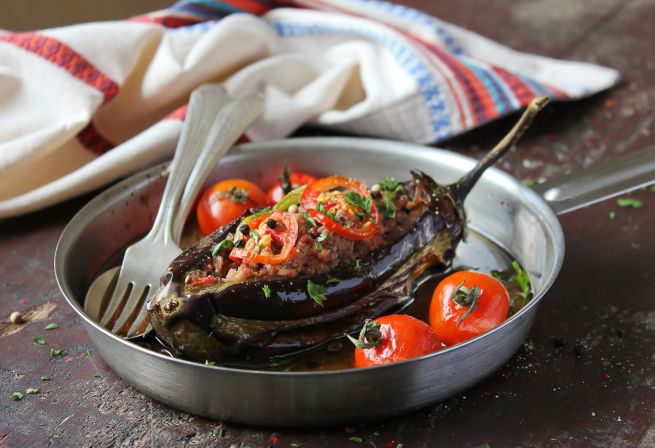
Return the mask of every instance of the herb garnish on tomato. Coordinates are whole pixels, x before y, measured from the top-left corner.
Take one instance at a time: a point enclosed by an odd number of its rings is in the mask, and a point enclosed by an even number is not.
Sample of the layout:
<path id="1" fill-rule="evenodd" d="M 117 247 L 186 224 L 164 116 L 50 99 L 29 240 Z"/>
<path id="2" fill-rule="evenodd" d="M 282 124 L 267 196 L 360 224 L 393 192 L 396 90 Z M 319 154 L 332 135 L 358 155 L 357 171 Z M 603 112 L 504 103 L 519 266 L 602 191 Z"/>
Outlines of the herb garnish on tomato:
<path id="1" fill-rule="evenodd" d="M 378 211 L 367 187 L 358 180 L 341 176 L 332 176 L 327 178 L 319 179 L 306 187 L 300 199 L 300 204 L 309 214 L 315 220 L 321 223 L 327 230 L 352 239 L 368 239 L 379 232 L 379 218 Z"/>
<path id="2" fill-rule="evenodd" d="M 455 344 L 472 338 L 488 331 L 499 325 L 507 319 L 510 303 L 509 293 L 499 280 L 489 275 L 474 271 L 458 271 L 443 279 L 435 289 L 430 307 L 429 315 L 430 324 L 440 339 L 447 345 Z"/>
<path id="3" fill-rule="evenodd" d="M 357 339 L 347 336 L 355 346 L 355 367 L 364 367 L 391 363 L 417 357 L 440 350 L 444 347 L 432 328 L 424 322 L 409 315 L 396 314 L 381 317 L 374 320 L 367 319 Z"/>

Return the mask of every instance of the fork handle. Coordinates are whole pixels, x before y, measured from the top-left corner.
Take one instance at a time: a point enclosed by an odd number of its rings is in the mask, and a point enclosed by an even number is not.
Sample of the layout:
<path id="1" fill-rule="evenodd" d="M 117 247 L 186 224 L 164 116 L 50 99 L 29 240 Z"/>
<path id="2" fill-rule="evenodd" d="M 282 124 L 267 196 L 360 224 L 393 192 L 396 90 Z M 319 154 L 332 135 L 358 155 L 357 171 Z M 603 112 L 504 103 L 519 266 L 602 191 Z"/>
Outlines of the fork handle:
<path id="1" fill-rule="evenodd" d="M 261 113 L 263 104 L 262 96 L 256 95 L 247 95 L 243 97 L 230 99 L 220 110 L 208 134 L 204 146 L 200 152 L 186 184 L 178 210 L 174 218 L 172 234 L 176 242 L 180 239 L 188 214 L 203 183 L 221 158 Z"/>
<path id="2" fill-rule="evenodd" d="M 170 168 L 169 176 L 161 199 L 160 206 L 151 230 L 148 235 L 152 240 L 163 239 L 164 243 L 172 243 L 177 244 L 177 240 L 173 238 L 172 225 L 172 220 L 177 210 L 182 193 L 195 163 L 204 145 L 206 137 L 216 117 L 216 109 L 226 102 L 229 97 L 223 87 L 218 84 L 205 84 L 194 90 L 191 95 L 186 118 Z"/>

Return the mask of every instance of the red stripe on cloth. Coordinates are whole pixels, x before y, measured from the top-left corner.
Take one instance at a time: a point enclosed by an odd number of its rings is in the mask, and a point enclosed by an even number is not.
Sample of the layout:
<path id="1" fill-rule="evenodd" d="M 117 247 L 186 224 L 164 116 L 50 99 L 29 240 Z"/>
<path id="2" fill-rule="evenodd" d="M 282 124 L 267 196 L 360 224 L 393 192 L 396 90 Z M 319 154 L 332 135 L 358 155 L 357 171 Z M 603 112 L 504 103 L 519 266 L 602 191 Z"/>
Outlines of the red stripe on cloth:
<path id="1" fill-rule="evenodd" d="M 116 146 L 99 133 L 99 132 L 91 121 L 84 129 L 77 134 L 76 138 L 82 145 L 92 152 L 101 155 L 107 152 Z"/>
<path id="2" fill-rule="evenodd" d="M 154 16 L 147 14 L 139 16 L 128 19 L 128 21 L 157 24 L 172 29 L 197 24 L 206 20 L 196 18 L 173 16 Z"/>
<path id="3" fill-rule="evenodd" d="M 222 4 L 223 3 L 227 4 L 244 11 L 257 15 L 261 15 L 269 11 L 274 7 L 276 2 L 272 1 L 252 0 L 222 0 Z"/>
<path id="4" fill-rule="evenodd" d="M 519 78 L 503 68 L 496 66 L 491 66 L 492 70 L 502 79 L 513 92 L 520 104 L 527 105 L 537 94 L 531 87 Z"/>
<path id="5" fill-rule="evenodd" d="M 439 48 L 433 44 L 409 33 L 403 32 L 406 36 L 424 47 L 442 61 L 449 68 L 464 91 L 469 103 L 470 108 L 474 114 L 478 123 L 483 122 L 487 120 L 498 116 L 498 110 L 494 100 L 489 91 L 484 85 L 478 76 L 462 63 L 457 57 L 453 56 Z"/>
<path id="6" fill-rule="evenodd" d="M 110 78 L 99 70 L 83 56 L 68 46 L 56 39 L 30 32 L 24 33 L 12 33 L 0 35 L 0 42 L 6 42 L 17 46 L 63 68 L 73 76 L 99 91 L 103 94 L 103 104 L 108 102 L 118 94 L 119 86 Z"/>
<path id="7" fill-rule="evenodd" d="M 187 111 L 188 109 L 188 105 L 185 105 L 178 108 L 166 116 L 165 119 L 181 120 L 183 121 L 186 117 Z"/>

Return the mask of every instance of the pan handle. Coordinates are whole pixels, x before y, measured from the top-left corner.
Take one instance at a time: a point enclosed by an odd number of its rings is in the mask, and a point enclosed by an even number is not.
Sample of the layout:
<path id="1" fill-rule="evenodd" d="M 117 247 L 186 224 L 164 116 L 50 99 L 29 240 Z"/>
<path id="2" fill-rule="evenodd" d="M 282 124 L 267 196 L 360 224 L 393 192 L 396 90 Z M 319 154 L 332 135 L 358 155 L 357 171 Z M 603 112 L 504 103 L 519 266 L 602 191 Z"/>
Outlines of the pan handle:
<path id="1" fill-rule="evenodd" d="M 589 167 L 575 173 L 534 185 L 533 189 L 547 201 L 556 214 L 560 215 L 630 191 L 645 187 L 655 183 L 655 146 L 651 146 L 609 160 Z"/>

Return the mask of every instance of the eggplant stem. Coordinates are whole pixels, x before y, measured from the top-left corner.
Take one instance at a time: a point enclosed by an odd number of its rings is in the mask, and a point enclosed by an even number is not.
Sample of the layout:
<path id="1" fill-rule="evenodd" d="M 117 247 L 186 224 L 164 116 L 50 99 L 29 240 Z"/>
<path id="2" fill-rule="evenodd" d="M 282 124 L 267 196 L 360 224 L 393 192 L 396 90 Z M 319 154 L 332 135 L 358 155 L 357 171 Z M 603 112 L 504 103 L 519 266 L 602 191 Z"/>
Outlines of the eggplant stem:
<path id="1" fill-rule="evenodd" d="M 522 136 L 531 125 L 536 115 L 549 103 L 549 98 L 545 96 L 540 96 L 534 98 L 529 104 L 518 121 L 503 139 L 488 153 L 480 160 L 474 168 L 449 187 L 454 197 L 459 201 L 463 201 L 482 175 L 485 170 L 497 162 Z"/>

